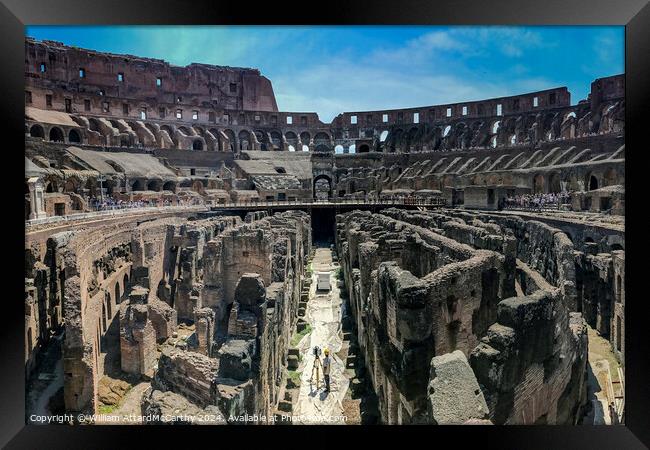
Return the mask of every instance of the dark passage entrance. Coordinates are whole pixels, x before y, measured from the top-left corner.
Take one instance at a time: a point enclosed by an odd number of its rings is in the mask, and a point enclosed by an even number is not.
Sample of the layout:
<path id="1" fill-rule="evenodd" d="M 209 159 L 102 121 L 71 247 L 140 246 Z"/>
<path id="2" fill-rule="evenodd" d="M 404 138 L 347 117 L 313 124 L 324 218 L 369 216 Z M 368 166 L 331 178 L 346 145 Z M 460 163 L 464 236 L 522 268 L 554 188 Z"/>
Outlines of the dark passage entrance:
<path id="1" fill-rule="evenodd" d="M 319 244 L 333 244 L 335 239 L 335 216 L 336 212 L 334 208 L 313 208 L 311 214 L 312 238 L 314 245 Z"/>

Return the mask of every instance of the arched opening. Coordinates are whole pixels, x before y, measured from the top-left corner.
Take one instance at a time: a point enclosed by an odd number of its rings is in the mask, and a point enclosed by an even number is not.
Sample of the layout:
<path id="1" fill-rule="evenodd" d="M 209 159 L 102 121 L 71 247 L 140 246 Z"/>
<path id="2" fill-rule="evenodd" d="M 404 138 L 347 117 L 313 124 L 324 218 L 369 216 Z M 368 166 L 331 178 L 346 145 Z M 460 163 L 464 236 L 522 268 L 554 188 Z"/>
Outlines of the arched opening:
<path id="1" fill-rule="evenodd" d="M 66 193 L 77 192 L 78 186 L 79 185 L 78 180 L 74 179 L 75 178 L 71 178 L 67 180 L 66 181 L 64 185 L 64 192 Z"/>
<path id="2" fill-rule="evenodd" d="M 176 188 L 176 184 L 174 182 L 170 181 L 169 181 L 163 184 L 163 190 L 166 191 L 171 191 L 175 192 Z"/>
<path id="3" fill-rule="evenodd" d="M 589 178 L 589 182 L 588 184 L 590 192 L 592 190 L 597 190 L 599 187 L 598 180 L 596 176 L 595 175 L 591 175 Z"/>
<path id="4" fill-rule="evenodd" d="M 290 152 L 294 152 L 296 151 L 294 146 L 290 144 L 288 147 L 288 151 Z"/>
<path id="5" fill-rule="evenodd" d="M 317 145 L 329 145 L 330 143 L 330 136 L 327 134 L 323 132 L 318 132 L 314 137 L 314 143 Z"/>
<path id="6" fill-rule="evenodd" d="M 193 141 L 192 145 L 192 149 L 195 150 L 203 150 L 203 142 L 199 139 L 197 139 Z"/>
<path id="7" fill-rule="evenodd" d="M 236 150 L 236 138 L 235 134 L 232 130 L 228 129 L 224 130 L 224 132 L 229 141 L 229 148 L 231 152 L 235 152 Z"/>
<path id="8" fill-rule="evenodd" d="M 603 176 L 603 187 L 608 186 L 615 185 L 617 180 L 615 168 L 610 168 L 605 171 L 605 172 Z"/>
<path id="9" fill-rule="evenodd" d="M 539 174 L 538 174 L 534 176 L 533 181 L 533 193 L 537 194 L 538 193 L 544 193 L 544 179 L 543 175 Z"/>
<path id="10" fill-rule="evenodd" d="M 344 152 L 344 148 L 341 144 L 335 146 L 335 153 L 338 154 L 343 154 Z"/>
<path id="11" fill-rule="evenodd" d="M 387 138 L 388 136 L 388 132 L 389 131 L 385 130 L 380 134 L 380 142 L 384 142 Z"/>
<path id="12" fill-rule="evenodd" d="M 319 200 L 324 200 L 328 199 L 332 197 L 332 182 L 330 178 L 326 175 L 321 174 L 314 178 L 314 188 L 313 186 L 314 194 L 314 199 Z"/>
<path id="13" fill-rule="evenodd" d="M 348 153 L 353 154 L 357 153 L 356 152 L 356 144 L 352 144 L 348 149 Z"/>
<path id="14" fill-rule="evenodd" d="M 617 243 L 615 243 L 610 246 L 611 250 L 611 251 L 624 250 L 624 248 L 621 244 Z"/>
<path id="15" fill-rule="evenodd" d="M 240 150 L 250 150 L 251 148 L 251 138 L 250 134 L 247 130 L 243 130 L 238 133 L 239 139 L 239 146 Z"/>
<path id="16" fill-rule="evenodd" d="M 302 151 L 305 152 L 309 152 L 309 148 L 308 146 L 303 144 L 302 147 Z"/>
<path id="17" fill-rule="evenodd" d="M 447 137 L 449 134 L 451 130 L 451 125 L 447 125 L 444 129 L 443 133 L 443 137 Z"/>
<path id="18" fill-rule="evenodd" d="M 330 148 L 326 145 L 322 144 L 318 145 L 317 145 L 315 149 L 316 152 L 330 152 Z"/>
<path id="19" fill-rule="evenodd" d="M 282 140 L 282 135 L 278 132 L 273 130 L 270 134 L 271 143 L 275 150 L 275 148 L 277 148 L 281 150 L 283 145 Z"/>
<path id="20" fill-rule="evenodd" d="M 500 125 L 500 121 L 497 121 L 493 124 L 492 129 L 492 133 L 495 134 L 498 132 Z"/>
<path id="21" fill-rule="evenodd" d="M 616 299 L 617 303 L 622 301 L 621 296 L 622 298 L 622 279 L 620 275 L 619 273 L 616 278 Z"/>
<path id="22" fill-rule="evenodd" d="M 300 139 L 303 145 L 308 145 L 310 144 L 311 137 L 310 133 L 306 132 L 302 132 L 300 135 Z"/>
<path id="23" fill-rule="evenodd" d="M 109 320 L 112 316 L 112 307 L 111 303 L 112 301 L 111 297 L 110 292 L 106 292 L 106 298 L 107 316 L 107 320 Z"/>
<path id="24" fill-rule="evenodd" d="M 106 307 L 105 302 L 102 302 L 102 306 L 101 325 L 101 333 L 106 332 L 107 328 L 107 322 Z"/>
<path id="25" fill-rule="evenodd" d="M 594 242 L 593 238 L 589 237 L 585 237 L 584 242 L 587 243 L 594 243 Z"/>
<path id="26" fill-rule="evenodd" d="M 35 125 L 32 125 L 29 132 L 31 137 L 44 138 L 44 131 L 43 127 L 37 124 L 33 124 Z"/>
<path id="27" fill-rule="evenodd" d="M 136 180 L 131 183 L 131 191 L 142 191 L 144 190 L 144 186 L 141 180 Z"/>
<path id="28" fill-rule="evenodd" d="M 552 174 L 551 175 L 549 181 L 549 192 L 554 193 L 558 193 L 562 191 L 561 186 L 560 174 L 556 172 Z"/>
<path id="29" fill-rule="evenodd" d="M 116 305 L 119 305 L 121 302 L 121 294 L 120 287 L 119 283 L 116 283 L 114 292 L 115 292 Z"/>
<path id="30" fill-rule="evenodd" d="M 49 140 L 55 142 L 64 142 L 64 136 L 62 130 L 57 127 L 53 127 L 50 131 L 49 136 Z"/>
<path id="31" fill-rule="evenodd" d="M 359 153 L 365 153 L 370 151 L 370 147 L 366 144 L 361 144 L 359 148 Z"/>
<path id="32" fill-rule="evenodd" d="M 69 131 L 68 139 L 70 143 L 81 143 L 81 138 L 79 132 L 76 130 L 73 129 Z"/>
<path id="33" fill-rule="evenodd" d="M 129 281 L 129 277 L 128 274 L 125 274 L 123 278 L 123 285 L 122 283 L 123 289 L 123 297 L 126 298 L 128 294 Z"/>
<path id="34" fill-rule="evenodd" d="M 147 184 L 147 190 L 152 191 L 156 191 L 156 192 L 161 190 L 161 182 L 158 180 L 150 180 Z"/>

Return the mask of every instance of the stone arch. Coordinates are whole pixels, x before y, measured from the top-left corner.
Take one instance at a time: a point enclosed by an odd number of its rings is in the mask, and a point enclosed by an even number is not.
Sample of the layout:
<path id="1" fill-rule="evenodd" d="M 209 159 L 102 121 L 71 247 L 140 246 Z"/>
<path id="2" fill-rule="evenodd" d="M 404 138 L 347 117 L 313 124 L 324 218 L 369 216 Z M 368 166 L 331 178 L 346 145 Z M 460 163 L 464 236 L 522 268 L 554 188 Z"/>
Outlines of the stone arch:
<path id="1" fill-rule="evenodd" d="M 174 133 L 172 128 L 168 125 L 161 125 L 160 128 L 161 131 L 166 131 L 170 137 L 171 138 L 175 137 L 174 136 Z"/>
<path id="2" fill-rule="evenodd" d="M 203 150 L 203 143 L 201 139 L 195 139 L 194 141 L 193 139 L 192 148 L 194 150 Z"/>
<path id="3" fill-rule="evenodd" d="M 369 145 L 365 144 L 363 144 L 359 146 L 359 148 L 358 152 L 361 153 L 366 153 L 370 151 L 370 149 Z"/>
<path id="4" fill-rule="evenodd" d="M 101 323 L 101 331 L 102 333 L 106 332 L 107 328 L 107 317 L 106 304 L 104 300 L 102 303 Z"/>
<path id="5" fill-rule="evenodd" d="M 121 294 L 120 283 L 118 282 L 115 283 L 114 292 L 114 296 L 116 304 L 117 305 L 119 305 L 121 302 Z"/>
<path id="6" fill-rule="evenodd" d="M 76 129 L 71 129 L 68 134 L 68 141 L 71 143 L 81 143 L 81 137 L 79 131 L 75 130 Z"/>
<path id="7" fill-rule="evenodd" d="M 252 148 L 252 142 L 251 135 L 250 131 L 246 130 L 241 130 L 238 135 L 239 139 L 239 149 L 242 150 L 251 150 Z"/>
<path id="8" fill-rule="evenodd" d="M 300 139 L 303 145 L 308 145 L 310 144 L 311 136 L 309 132 L 305 131 L 301 133 L 300 134 Z"/>
<path id="9" fill-rule="evenodd" d="M 35 124 L 30 127 L 29 132 L 29 133 L 31 137 L 44 138 L 45 135 L 44 130 L 42 126 L 38 124 Z"/>
<path id="10" fill-rule="evenodd" d="M 161 182 L 160 180 L 152 179 L 154 180 L 149 180 L 147 184 L 147 190 L 150 191 L 155 191 L 157 192 L 161 190 Z"/>
<path id="11" fill-rule="evenodd" d="M 318 144 L 320 145 L 316 145 L 315 150 L 317 152 L 330 152 L 331 150 L 329 146 L 324 144 Z"/>
<path id="12" fill-rule="evenodd" d="M 544 177 L 542 174 L 536 174 L 533 178 L 533 193 L 543 193 L 545 192 L 545 188 L 544 186 L 545 182 Z"/>
<path id="13" fill-rule="evenodd" d="M 164 191 L 171 191 L 175 192 L 176 190 L 176 183 L 172 181 L 168 181 L 164 183 L 162 189 Z"/>
<path id="14" fill-rule="evenodd" d="M 585 185 L 589 191 L 596 190 L 599 188 L 599 182 L 597 177 L 593 174 L 589 173 L 586 177 L 586 181 Z"/>
<path id="15" fill-rule="evenodd" d="M 129 283 L 129 276 L 128 272 L 124 274 L 122 286 L 123 288 L 123 296 L 125 299 L 128 293 Z"/>
<path id="16" fill-rule="evenodd" d="M 105 297 L 107 312 L 107 322 L 112 316 L 112 302 L 111 293 L 107 291 L 105 293 Z"/>
<path id="17" fill-rule="evenodd" d="M 231 152 L 235 152 L 237 147 L 236 146 L 237 142 L 236 141 L 236 137 L 234 131 L 230 129 L 226 129 L 223 133 L 225 134 L 229 141 L 229 148 Z"/>
<path id="18" fill-rule="evenodd" d="M 554 172 L 550 175 L 549 180 L 549 182 L 548 191 L 552 193 L 558 193 L 562 191 L 561 185 L 562 185 L 561 181 L 561 177 L 559 172 Z"/>
<path id="19" fill-rule="evenodd" d="M 605 171 L 603 175 L 602 184 L 603 187 L 617 184 L 617 179 L 616 170 L 612 167 L 611 167 Z"/>
<path id="20" fill-rule="evenodd" d="M 64 193 L 78 192 L 79 187 L 81 184 L 81 180 L 76 177 L 73 176 L 66 179 L 64 186 Z"/>
<path id="21" fill-rule="evenodd" d="M 331 143 L 331 139 L 330 135 L 326 133 L 321 131 L 321 132 L 316 133 L 314 137 L 314 143 L 317 145 L 328 145 Z"/>
<path id="22" fill-rule="evenodd" d="M 131 191 L 142 191 L 144 190 L 144 186 L 142 181 L 138 179 L 135 179 L 131 184 Z"/>
<path id="23" fill-rule="evenodd" d="M 314 177 L 313 184 L 313 191 L 314 199 L 318 199 L 317 193 L 323 191 L 320 187 L 324 183 L 318 183 L 321 179 L 322 180 L 326 181 L 328 186 L 328 191 L 327 198 L 332 198 L 332 188 L 333 184 L 331 178 L 325 174 L 321 174 Z M 319 185 L 319 189 L 317 189 L 317 182 Z"/>
<path id="24" fill-rule="evenodd" d="M 53 127 L 50 129 L 49 136 L 49 140 L 55 142 L 64 142 L 64 135 L 62 130 L 58 127 Z"/>
<path id="25" fill-rule="evenodd" d="M 192 182 L 191 189 L 194 191 L 200 194 L 203 194 L 204 190 L 204 186 L 201 180 L 195 180 Z"/>
<path id="26" fill-rule="evenodd" d="M 275 147 L 282 149 L 283 145 L 282 138 L 282 134 L 279 132 L 274 130 L 270 132 L 270 134 L 271 144 Z"/>

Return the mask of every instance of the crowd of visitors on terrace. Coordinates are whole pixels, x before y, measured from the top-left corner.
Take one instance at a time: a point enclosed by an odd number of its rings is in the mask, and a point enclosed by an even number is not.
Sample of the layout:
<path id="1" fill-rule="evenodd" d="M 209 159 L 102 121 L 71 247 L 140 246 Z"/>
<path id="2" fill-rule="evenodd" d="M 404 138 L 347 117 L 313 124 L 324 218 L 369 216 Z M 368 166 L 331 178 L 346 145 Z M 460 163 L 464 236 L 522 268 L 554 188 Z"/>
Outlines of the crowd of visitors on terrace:
<path id="1" fill-rule="evenodd" d="M 567 204 L 570 202 L 571 192 L 567 191 L 563 191 L 558 193 L 548 193 L 522 194 L 505 197 L 502 205 L 504 209 L 529 209 L 533 210 L 550 209 L 559 209 L 563 204 Z"/>
<path id="2" fill-rule="evenodd" d="M 127 200 L 116 199 L 106 195 L 104 198 L 99 198 L 91 197 L 88 203 L 89 207 L 94 211 L 101 211 L 127 209 L 137 208 L 152 207 L 181 206 L 187 206 L 196 204 L 196 199 L 192 198 L 179 198 L 174 202 L 168 199 L 132 200 L 127 201 Z"/>

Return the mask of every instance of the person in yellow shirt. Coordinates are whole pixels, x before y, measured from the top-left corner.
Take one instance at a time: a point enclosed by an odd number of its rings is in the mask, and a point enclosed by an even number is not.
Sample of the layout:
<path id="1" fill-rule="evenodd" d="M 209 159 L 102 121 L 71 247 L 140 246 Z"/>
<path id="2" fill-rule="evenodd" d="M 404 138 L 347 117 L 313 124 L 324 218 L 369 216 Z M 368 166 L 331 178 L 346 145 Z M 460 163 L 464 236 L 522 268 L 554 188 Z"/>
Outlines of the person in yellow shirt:
<path id="1" fill-rule="evenodd" d="M 324 380 L 325 382 L 325 392 L 330 392 L 330 373 L 331 361 L 329 349 L 325 349 L 324 352 L 325 357 L 322 362 Z"/>

